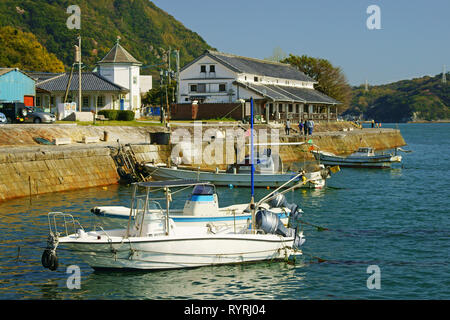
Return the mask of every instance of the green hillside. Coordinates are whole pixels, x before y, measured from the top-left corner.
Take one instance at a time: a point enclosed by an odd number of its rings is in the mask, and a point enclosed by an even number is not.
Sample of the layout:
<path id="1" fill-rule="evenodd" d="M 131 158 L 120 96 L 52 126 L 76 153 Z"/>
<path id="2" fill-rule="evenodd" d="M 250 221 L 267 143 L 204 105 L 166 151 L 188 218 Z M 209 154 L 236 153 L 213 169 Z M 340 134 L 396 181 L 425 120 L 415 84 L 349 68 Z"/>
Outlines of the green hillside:
<path id="1" fill-rule="evenodd" d="M 389 84 L 376 86 L 370 86 L 367 92 L 364 85 L 353 87 L 353 94 L 351 107 L 344 113 L 348 115 L 358 115 L 363 114 L 364 119 L 373 119 L 384 122 L 400 122 L 426 120 L 428 121 L 439 120 L 446 120 L 450 119 L 450 84 L 442 84 L 442 73 L 433 77 L 427 76 L 410 80 L 404 80 Z M 450 78 L 447 73 L 447 79 Z"/>
<path id="2" fill-rule="evenodd" d="M 41 45 L 33 34 L 19 30 L 9 26 L 4 27 L 0 27 L 0 67 L 17 68 L 27 71 L 31 70 L 45 72 L 64 72 L 64 64 L 53 54 L 48 53 L 46 49 Z"/>
<path id="3" fill-rule="evenodd" d="M 171 16 L 147 0 L 79 0 L 75 1 L 57 0 L 1 0 L 0 5 L 0 26 L 12 26 L 34 34 L 43 46 L 51 53 L 55 54 L 67 67 L 72 65 L 74 57 L 73 47 L 77 42 L 78 33 L 82 35 L 82 47 L 83 61 L 91 70 L 104 56 L 115 43 L 117 36 L 121 36 L 121 43 L 132 55 L 146 66 L 159 64 L 163 62 L 163 52 L 170 47 L 180 49 L 180 55 L 181 65 L 199 55 L 210 46 L 197 34 L 189 30 Z M 70 15 L 66 11 L 69 6 L 77 3 L 81 10 L 81 30 L 67 28 L 66 22 Z M 156 68 L 142 69 L 154 73 Z"/>

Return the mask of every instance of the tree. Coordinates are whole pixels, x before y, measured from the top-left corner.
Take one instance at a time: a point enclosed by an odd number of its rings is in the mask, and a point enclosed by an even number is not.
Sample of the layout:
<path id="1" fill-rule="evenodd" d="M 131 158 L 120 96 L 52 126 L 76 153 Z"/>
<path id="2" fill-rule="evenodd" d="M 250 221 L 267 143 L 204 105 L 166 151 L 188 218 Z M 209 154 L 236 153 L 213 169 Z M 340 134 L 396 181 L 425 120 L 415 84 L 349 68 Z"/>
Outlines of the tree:
<path id="1" fill-rule="evenodd" d="M 176 98 L 176 81 L 170 80 L 169 86 L 165 83 L 161 86 L 155 87 L 148 91 L 143 98 L 142 103 L 146 105 L 161 106 L 161 95 L 163 98 L 163 105 L 166 106 L 166 86 L 167 88 L 168 101 L 170 105 Z"/>
<path id="2" fill-rule="evenodd" d="M 342 112 L 350 106 L 352 95 L 352 90 L 341 68 L 333 66 L 328 60 L 320 58 L 315 58 L 304 55 L 300 56 L 297 56 L 290 54 L 289 57 L 281 61 L 281 62 L 290 64 L 318 82 L 315 89 L 341 102 L 343 104 L 338 106 L 340 112 Z"/>
<path id="3" fill-rule="evenodd" d="M 0 66 L 5 67 L 18 68 L 27 71 L 56 72 L 54 73 L 64 72 L 64 65 L 54 54 L 48 53 L 46 49 L 40 44 L 32 33 L 25 32 L 9 26 L 0 28 Z"/>
<path id="4" fill-rule="evenodd" d="M 273 50 L 273 55 L 265 59 L 266 60 L 270 61 L 279 62 L 287 58 L 287 54 L 279 47 L 275 47 Z"/>

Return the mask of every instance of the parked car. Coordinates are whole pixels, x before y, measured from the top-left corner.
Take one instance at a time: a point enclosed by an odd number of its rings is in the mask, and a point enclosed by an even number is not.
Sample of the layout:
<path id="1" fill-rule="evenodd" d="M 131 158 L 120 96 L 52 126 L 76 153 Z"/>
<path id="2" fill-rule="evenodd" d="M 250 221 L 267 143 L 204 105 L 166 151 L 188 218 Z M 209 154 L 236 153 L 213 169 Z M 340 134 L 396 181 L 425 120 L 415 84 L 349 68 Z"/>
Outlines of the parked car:
<path id="1" fill-rule="evenodd" d="M 22 103 L 18 102 L 0 102 L 0 112 L 4 114 L 6 118 L 8 123 L 22 123 L 26 122 L 39 123 L 53 123 L 56 121 L 56 117 L 51 113 L 45 112 L 39 108 L 35 107 L 30 107 L 26 106 Z"/>
<path id="2" fill-rule="evenodd" d="M 7 123 L 7 119 L 5 115 L 4 114 L 0 112 L 0 124 L 2 124 Z"/>

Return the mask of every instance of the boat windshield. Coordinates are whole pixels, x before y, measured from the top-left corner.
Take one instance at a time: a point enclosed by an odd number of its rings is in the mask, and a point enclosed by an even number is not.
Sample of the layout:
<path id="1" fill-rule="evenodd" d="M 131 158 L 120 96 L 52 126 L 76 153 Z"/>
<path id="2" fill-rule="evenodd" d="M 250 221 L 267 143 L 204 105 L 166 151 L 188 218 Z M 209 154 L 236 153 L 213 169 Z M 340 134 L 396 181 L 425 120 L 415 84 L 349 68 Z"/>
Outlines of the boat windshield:
<path id="1" fill-rule="evenodd" d="M 192 194 L 195 195 L 213 195 L 214 193 L 214 186 L 212 185 L 196 185 L 193 190 Z"/>

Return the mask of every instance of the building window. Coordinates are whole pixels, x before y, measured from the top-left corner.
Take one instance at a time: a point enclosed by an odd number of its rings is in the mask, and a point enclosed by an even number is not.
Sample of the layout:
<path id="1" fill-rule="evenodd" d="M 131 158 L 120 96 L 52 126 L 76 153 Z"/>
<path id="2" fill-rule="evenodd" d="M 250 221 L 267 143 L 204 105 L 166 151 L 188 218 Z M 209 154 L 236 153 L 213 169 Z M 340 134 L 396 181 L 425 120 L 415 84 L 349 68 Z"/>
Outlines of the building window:
<path id="1" fill-rule="evenodd" d="M 215 65 L 210 65 L 209 73 L 210 72 L 215 72 Z"/>
<path id="2" fill-rule="evenodd" d="M 254 82 L 258 82 L 258 77 L 254 77 Z"/>
<path id="3" fill-rule="evenodd" d="M 105 97 L 103 96 L 98 96 L 97 99 L 97 107 L 102 108 L 105 106 Z"/>
<path id="4" fill-rule="evenodd" d="M 219 92 L 225 92 L 226 90 L 226 84 L 219 84 Z"/>
<path id="5" fill-rule="evenodd" d="M 200 70 L 201 73 L 206 73 L 206 66 L 205 65 L 201 65 Z"/>
<path id="6" fill-rule="evenodd" d="M 197 92 L 197 85 L 190 85 L 190 91 L 193 92 Z"/>
<path id="7" fill-rule="evenodd" d="M 198 84 L 198 90 L 197 92 L 201 93 L 205 93 L 206 91 L 206 84 Z"/>
<path id="8" fill-rule="evenodd" d="M 83 101 L 82 108 L 85 109 L 89 109 L 89 96 L 83 96 Z"/>
<path id="9" fill-rule="evenodd" d="M 293 112 L 293 105 L 291 104 L 289 104 L 288 109 L 289 112 Z"/>
<path id="10" fill-rule="evenodd" d="M 133 84 L 137 84 L 137 78 L 135 75 L 133 78 Z"/>
<path id="11" fill-rule="evenodd" d="M 39 107 L 41 106 L 41 97 L 40 96 L 36 96 L 36 106 Z"/>

